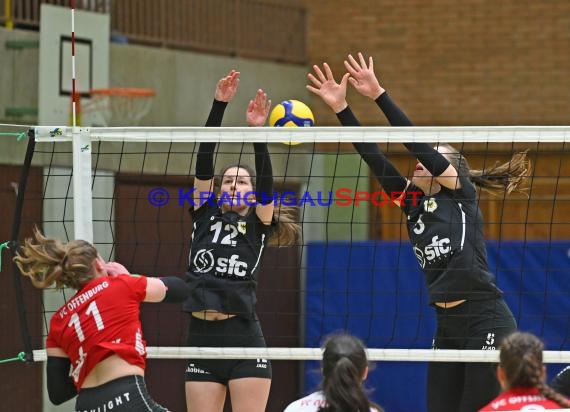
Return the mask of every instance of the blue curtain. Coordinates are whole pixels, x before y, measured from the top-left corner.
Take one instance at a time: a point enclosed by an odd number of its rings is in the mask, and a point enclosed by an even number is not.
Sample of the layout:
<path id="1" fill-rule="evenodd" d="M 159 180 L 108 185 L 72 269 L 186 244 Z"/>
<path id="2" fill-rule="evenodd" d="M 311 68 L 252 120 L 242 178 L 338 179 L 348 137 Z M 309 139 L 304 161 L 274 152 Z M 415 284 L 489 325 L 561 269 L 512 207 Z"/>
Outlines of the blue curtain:
<path id="1" fill-rule="evenodd" d="M 435 328 L 434 310 L 429 306 L 423 277 L 409 243 L 391 242 L 332 242 L 326 243 L 312 243 L 307 246 L 307 254 L 305 347 L 319 347 L 328 334 L 338 331 L 347 331 L 359 337 L 371 348 L 430 348 Z M 532 332 L 543 339 L 548 350 L 570 350 L 570 242 L 502 242 L 487 243 L 490 270 L 496 275 L 498 286 L 502 289 L 521 330 Z M 373 390 L 371 397 L 388 411 L 425 411 L 427 364 L 414 362 L 381 362 L 371 371 L 366 385 Z M 318 362 L 305 362 L 305 392 L 309 393 L 316 389 L 320 381 L 320 366 Z M 551 377 L 564 365 L 550 365 L 548 369 Z"/>

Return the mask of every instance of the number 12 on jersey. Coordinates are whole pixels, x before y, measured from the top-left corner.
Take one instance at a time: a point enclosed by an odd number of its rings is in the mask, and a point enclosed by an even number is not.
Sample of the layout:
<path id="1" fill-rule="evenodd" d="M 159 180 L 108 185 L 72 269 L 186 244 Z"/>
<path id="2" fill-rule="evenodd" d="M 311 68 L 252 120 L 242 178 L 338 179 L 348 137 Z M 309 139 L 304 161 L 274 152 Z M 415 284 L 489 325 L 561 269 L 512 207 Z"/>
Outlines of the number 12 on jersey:
<path id="1" fill-rule="evenodd" d="M 217 243 L 222 230 L 222 225 L 225 232 L 229 232 L 221 239 L 220 244 L 225 245 L 237 246 L 237 241 L 233 239 L 238 236 L 238 232 L 237 228 L 233 225 L 229 224 L 229 223 L 223 226 L 223 222 L 219 221 L 211 226 L 210 230 L 215 232 L 211 243 Z"/>

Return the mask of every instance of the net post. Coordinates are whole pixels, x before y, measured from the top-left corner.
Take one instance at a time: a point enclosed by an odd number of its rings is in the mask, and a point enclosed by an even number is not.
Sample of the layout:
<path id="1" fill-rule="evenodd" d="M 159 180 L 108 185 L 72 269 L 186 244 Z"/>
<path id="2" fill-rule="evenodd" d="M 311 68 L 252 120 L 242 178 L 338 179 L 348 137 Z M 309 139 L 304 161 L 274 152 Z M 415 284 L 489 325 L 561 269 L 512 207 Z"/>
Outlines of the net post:
<path id="1" fill-rule="evenodd" d="M 92 155 L 91 138 L 89 129 L 74 127 L 72 133 L 73 165 L 73 185 L 74 197 L 73 201 L 74 209 L 74 235 L 75 239 L 80 239 L 93 243 L 92 206 L 92 190 L 91 153 Z"/>
<path id="2" fill-rule="evenodd" d="M 78 126 L 76 127 L 81 127 L 81 94 L 77 92 L 71 93 L 70 110 L 70 114 L 69 125 L 73 127 Z"/>

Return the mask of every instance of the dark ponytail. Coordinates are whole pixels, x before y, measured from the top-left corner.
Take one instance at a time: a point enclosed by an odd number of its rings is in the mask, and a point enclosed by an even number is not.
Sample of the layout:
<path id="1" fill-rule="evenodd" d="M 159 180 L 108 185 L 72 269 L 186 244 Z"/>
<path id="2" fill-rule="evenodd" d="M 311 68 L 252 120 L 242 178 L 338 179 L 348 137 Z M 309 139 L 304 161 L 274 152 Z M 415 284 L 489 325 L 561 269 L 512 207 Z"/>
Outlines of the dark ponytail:
<path id="1" fill-rule="evenodd" d="M 323 357 L 323 377 L 322 390 L 328 405 L 318 410 L 325 412 L 368 412 L 372 407 L 379 411 L 383 411 L 380 407 L 371 402 L 368 398 L 362 384 L 368 367 L 368 362 L 364 345 L 360 340 L 353 336 L 345 334 L 339 334 L 329 337 L 326 342 Z"/>

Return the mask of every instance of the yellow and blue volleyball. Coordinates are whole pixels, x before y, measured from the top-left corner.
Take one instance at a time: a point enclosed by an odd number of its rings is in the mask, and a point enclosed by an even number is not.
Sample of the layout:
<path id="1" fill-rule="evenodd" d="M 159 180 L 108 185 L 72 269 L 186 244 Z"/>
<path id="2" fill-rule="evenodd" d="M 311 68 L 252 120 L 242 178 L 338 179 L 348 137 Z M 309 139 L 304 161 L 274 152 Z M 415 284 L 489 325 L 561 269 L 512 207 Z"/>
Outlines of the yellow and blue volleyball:
<path id="1" fill-rule="evenodd" d="M 310 108 L 303 102 L 296 100 L 285 100 L 274 107 L 270 114 L 269 121 L 270 126 L 279 127 L 307 127 L 314 126 L 314 116 Z"/>

